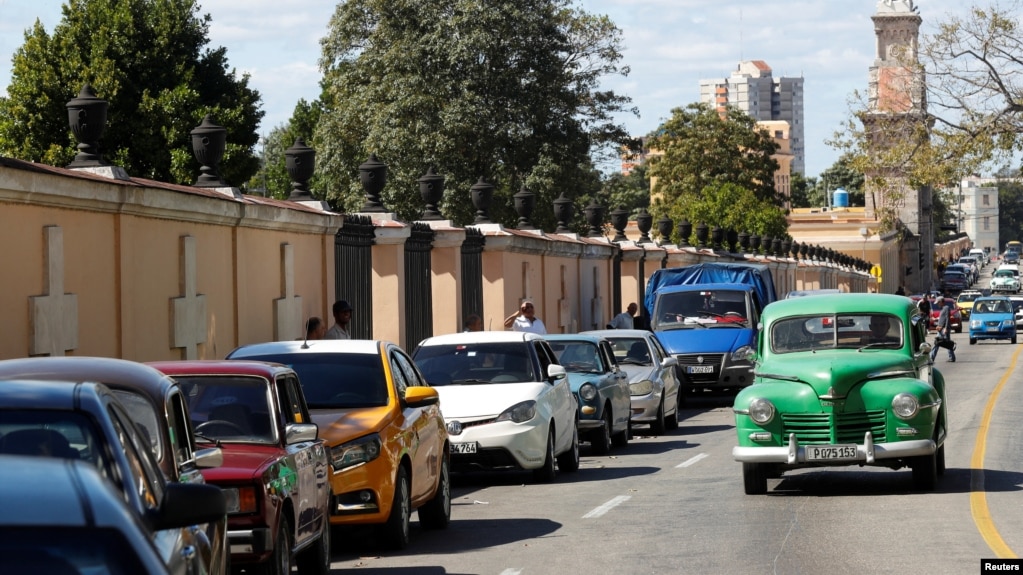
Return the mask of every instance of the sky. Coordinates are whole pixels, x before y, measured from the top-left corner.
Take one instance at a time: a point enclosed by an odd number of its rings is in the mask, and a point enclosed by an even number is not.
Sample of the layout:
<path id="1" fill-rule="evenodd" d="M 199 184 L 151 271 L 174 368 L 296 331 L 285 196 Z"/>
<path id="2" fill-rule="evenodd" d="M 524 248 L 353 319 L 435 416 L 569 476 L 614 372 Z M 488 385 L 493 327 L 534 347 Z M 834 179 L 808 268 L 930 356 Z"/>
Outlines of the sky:
<path id="1" fill-rule="evenodd" d="M 602 87 L 630 97 L 640 116 L 622 115 L 617 118 L 635 136 L 647 135 L 671 115 L 672 109 L 699 101 L 699 80 L 728 77 L 741 60 L 764 60 L 772 69 L 774 77 L 804 77 L 806 176 L 816 176 L 836 162 L 840 153 L 825 143 L 848 117 L 850 96 L 856 91 L 866 92 L 869 68 L 875 58 L 875 36 L 871 19 L 879 2 L 871 0 L 576 0 L 576 4 L 590 13 L 608 15 L 623 32 L 624 56 L 621 64 L 632 69 L 628 77 L 607 77 Z M 264 134 L 287 121 L 299 99 L 311 101 L 318 97 L 320 40 L 325 34 L 336 0 L 199 0 L 200 11 L 211 15 L 210 45 L 226 47 L 229 66 L 250 75 L 250 86 L 261 93 L 265 115 L 259 131 Z M 6 94 L 11 72 L 11 57 L 24 41 L 24 32 L 38 19 L 50 34 L 60 20 L 63 0 L 0 0 L 0 93 Z M 922 34 L 952 14 L 962 14 L 970 6 L 960 0 L 914 0 L 923 19 Z M 990 0 L 978 0 L 977 5 L 987 5 Z"/>

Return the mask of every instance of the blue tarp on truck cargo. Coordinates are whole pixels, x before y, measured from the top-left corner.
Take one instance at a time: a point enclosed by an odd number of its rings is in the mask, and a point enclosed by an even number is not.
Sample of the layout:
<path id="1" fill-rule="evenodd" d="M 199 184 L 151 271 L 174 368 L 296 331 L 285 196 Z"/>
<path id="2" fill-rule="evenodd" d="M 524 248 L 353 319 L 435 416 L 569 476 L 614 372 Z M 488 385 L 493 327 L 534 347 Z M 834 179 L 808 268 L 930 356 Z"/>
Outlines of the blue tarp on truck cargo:
<path id="1" fill-rule="evenodd" d="M 753 285 L 756 290 L 761 303 L 765 306 L 777 299 L 772 275 L 769 267 L 763 264 L 706 262 L 683 267 L 656 270 L 649 280 L 644 300 L 644 304 L 649 314 L 653 314 L 656 294 L 657 290 L 664 287 L 682 285 L 693 285 L 713 283 L 733 283 Z"/>

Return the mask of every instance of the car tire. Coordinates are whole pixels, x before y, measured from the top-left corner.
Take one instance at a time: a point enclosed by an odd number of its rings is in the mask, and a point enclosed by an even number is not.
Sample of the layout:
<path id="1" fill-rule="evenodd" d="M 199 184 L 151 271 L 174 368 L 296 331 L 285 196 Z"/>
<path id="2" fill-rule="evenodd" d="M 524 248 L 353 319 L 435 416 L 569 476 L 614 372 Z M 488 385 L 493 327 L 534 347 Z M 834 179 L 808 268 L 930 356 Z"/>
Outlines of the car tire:
<path id="1" fill-rule="evenodd" d="M 921 491 L 934 491 L 937 481 L 937 457 L 935 453 L 930 455 L 920 456 L 912 458 L 910 464 L 912 471 L 913 484 L 916 490 Z"/>
<path id="2" fill-rule="evenodd" d="M 292 533 L 289 521 L 285 515 L 280 518 L 276 537 L 274 541 L 274 549 L 270 557 L 266 562 L 259 565 L 254 571 L 260 575 L 290 575 L 294 562 L 291 550 L 293 545 Z"/>
<path id="3" fill-rule="evenodd" d="M 298 572 L 303 574 L 318 575 L 328 575 L 330 571 L 331 557 L 331 527 L 329 514 L 324 514 L 323 523 L 320 537 L 313 545 L 299 554 L 296 558 Z"/>
<path id="4" fill-rule="evenodd" d="M 576 424 L 573 434 L 572 443 L 570 449 L 557 456 L 557 470 L 564 472 L 573 472 L 578 471 L 580 464 L 580 453 L 579 442 L 578 425 Z"/>
<path id="5" fill-rule="evenodd" d="M 962 333 L 962 326 L 960 325 L 954 330 L 955 332 L 956 333 Z"/>
<path id="6" fill-rule="evenodd" d="M 613 447 L 625 448 L 629 443 L 631 432 L 631 421 L 626 423 L 626 427 L 622 431 L 612 434 L 611 438 Z"/>
<path id="7" fill-rule="evenodd" d="M 670 430 L 674 430 L 678 429 L 680 421 L 681 399 L 681 388 L 677 397 L 674 413 L 666 418 L 665 423 L 666 429 Z"/>
<path id="8" fill-rule="evenodd" d="M 761 495 L 766 493 L 767 489 L 767 474 L 763 464 L 757 463 L 743 462 L 743 474 L 744 490 L 747 495 Z"/>
<path id="9" fill-rule="evenodd" d="M 1017 336 L 1013 335 L 1010 340 L 1012 345 L 1013 344 L 1015 345 L 1017 342 Z"/>
<path id="10" fill-rule="evenodd" d="M 394 550 L 402 550 L 408 546 L 410 538 L 411 501 L 408 474 L 404 466 L 399 465 L 394 485 L 394 495 L 390 514 L 386 523 L 381 526 L 381 534 L 387 547 Z"/>
<path id="11" fill-rule="evenodd" d="M 936 472 L 938 476 L 943 476 L 946 470 L 944 445 L 939 446 L 936 452 Z"/>
<path id="12" fill-rule="evenodd" d="M 603 422 L 601 426 L 591 432 L 590 438 L 593 449 L 596 454 L 605 455 L 611 451 L 612 443 L 611 435 L 612 427 L 612 415 L 608 406 L 604 406 L 604 413 Z"/>
<path id="13" fill-rule="evenodd" d="M 666 430 L 666 426 L 664 410 L 664 401 L 662 396 L 654 421 L 650 425 L 652 435 L 663 435 Z"/>
<path id="14" fill-rule="evenodd" d="M 970 345 L 974 345 L 977 343 L 977 339 L 972 337 L 970 338 L 969 339 L 969 343 Z"/>
<path id="15" fill-rule="evenodd" d="M 451 490 L 449 461 L 447 457 L 442 457 L 437 488 L 434 497 L 420 507 L 418 513 L 420 525 L 426 529 L 437 530 L 447 528 L 450 522 L 451 504 Z"/>
<path id="16" fill-rule="evenodd" d="M 541 467 L 533 470 L 533 476 L 535 481 L 543 483 L 548 483 L 553 481 L 556 475 L 555 462 L 555 453 L 554 428 L 551 424 L 548 431 L 547 445 L 544 463 Z"/>

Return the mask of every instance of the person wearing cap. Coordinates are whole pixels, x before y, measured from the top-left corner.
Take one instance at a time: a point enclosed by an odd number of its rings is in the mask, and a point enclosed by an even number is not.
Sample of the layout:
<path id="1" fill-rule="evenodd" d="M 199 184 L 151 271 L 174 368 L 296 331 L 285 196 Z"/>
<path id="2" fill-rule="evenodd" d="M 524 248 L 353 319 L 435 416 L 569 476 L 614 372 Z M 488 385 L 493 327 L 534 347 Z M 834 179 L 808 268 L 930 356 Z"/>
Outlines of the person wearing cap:
<path id="1" fill-rule="evenodd" d="M 348 329 L 348 325 L 351 319 L 353 309 L 346 300 L 338 300 L 333 304 L 332 311 L 335 320 L 335 324 L 324 334 L 324 339 L 352 339 Z"/>
<path id="2" fill-rule="evenodd" d="M 510 315 L 505 319 L 504 326 L 518 332 L 529 332 L 544 335 L 547 333 L 544 323 L 540 319 L 535 317 L 535 309 L 532 300 L 523 300 L 518 310 Z"/>

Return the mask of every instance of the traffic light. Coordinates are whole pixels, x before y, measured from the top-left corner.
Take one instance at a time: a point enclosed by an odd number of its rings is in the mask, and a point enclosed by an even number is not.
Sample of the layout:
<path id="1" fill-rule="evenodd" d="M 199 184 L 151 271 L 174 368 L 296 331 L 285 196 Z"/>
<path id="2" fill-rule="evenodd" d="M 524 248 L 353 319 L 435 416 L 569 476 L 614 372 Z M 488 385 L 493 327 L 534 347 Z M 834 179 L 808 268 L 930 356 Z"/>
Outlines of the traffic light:
<path id="1" fill-rule="evenodd" d="M 918 258 L 919 270 L 923 270 L 925 266 L 925 254 L 921 250 L 918 254 Z M 908 272 L 907 275 L 909 275 Z"/>

